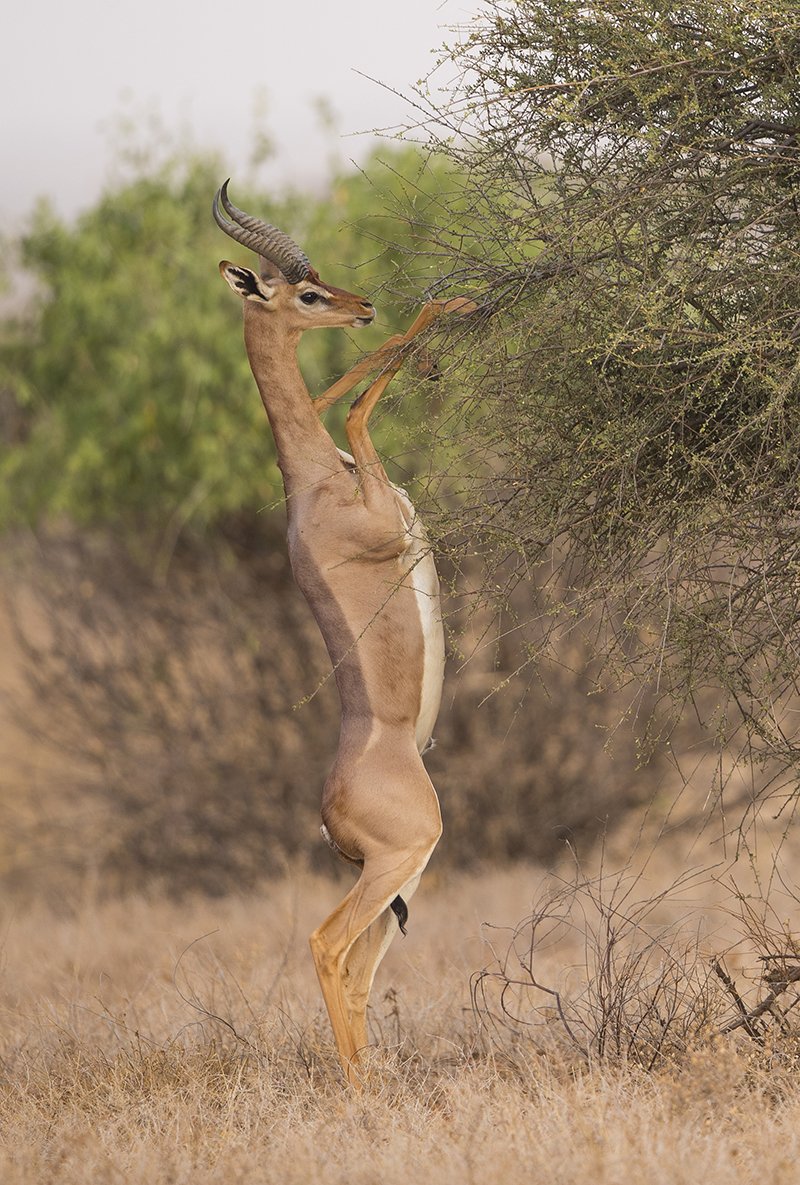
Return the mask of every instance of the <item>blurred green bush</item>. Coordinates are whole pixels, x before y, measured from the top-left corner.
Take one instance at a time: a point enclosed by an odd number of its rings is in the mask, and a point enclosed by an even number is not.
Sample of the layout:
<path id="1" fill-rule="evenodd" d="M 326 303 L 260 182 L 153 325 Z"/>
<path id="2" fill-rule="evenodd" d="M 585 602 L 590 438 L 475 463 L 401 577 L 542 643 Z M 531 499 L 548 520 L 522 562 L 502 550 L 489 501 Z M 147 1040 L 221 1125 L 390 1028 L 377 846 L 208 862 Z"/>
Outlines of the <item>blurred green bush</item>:
<path id="1" fill-rule="evenodd" d="M 210 215 L 211 198 L 226 172 L 217 157 L 179 149 L 159 165 L 140 162 L 139 175 L 109 191 L 71 226 L 43 206 L 39 208 L 21 245 L 22 264 L 35 282 L 35 296 L 23 313 L 0 323 L 0 386 L 6 413 L 0 421 L 0 527 L 63 517 L 77 524 L 119 523 L 210 526 L 230 512 L 256 512 L 281 500 L 282 492 L 271 440 L 241 342 L 238 307 L 216 272 L 220 257 L 251 263 L 254 259 L 219 232 Z M 275 197 L 233 182 L 232 194 L 237 203 L 283 227 L 298 240 L 329 282 L 370 295 L 380 306 L 376 327 L 352 335 L 340 331 L 305 335 L 300 357 L 311 391 L 321 391 L 359 357 L 408 320 L 407 297 L 425 287 L 427 277 L 426 239 L 435 223 L 452 219 L 459 200 L 453 168 L 405 147 L 376 150 L 362 169 L 335 174 L 320 194 L 287 191 Z M 391 451 L 392 427 L 385 422 L 381 430 Z M 2 421 L 15 425 L 3 434 Z"/>

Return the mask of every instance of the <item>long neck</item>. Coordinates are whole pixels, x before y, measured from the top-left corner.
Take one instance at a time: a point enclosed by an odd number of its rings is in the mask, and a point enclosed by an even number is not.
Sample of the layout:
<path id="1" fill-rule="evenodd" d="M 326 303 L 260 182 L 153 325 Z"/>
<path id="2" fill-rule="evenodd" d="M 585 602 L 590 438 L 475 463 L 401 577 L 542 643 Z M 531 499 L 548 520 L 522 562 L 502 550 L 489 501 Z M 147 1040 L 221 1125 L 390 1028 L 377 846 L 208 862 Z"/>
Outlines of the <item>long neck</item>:
<path id="1" fill-rule="evenodd" d="M 287 500 L 341 469 L 338 451 L 319 419 L 300 371 L 296 354 L 300 333 L 287 334 L 274 324 L 273 315 L 257 309 L 250 310 L 245 301 L 244 335 L 248 358 L 272 429 Z"/>

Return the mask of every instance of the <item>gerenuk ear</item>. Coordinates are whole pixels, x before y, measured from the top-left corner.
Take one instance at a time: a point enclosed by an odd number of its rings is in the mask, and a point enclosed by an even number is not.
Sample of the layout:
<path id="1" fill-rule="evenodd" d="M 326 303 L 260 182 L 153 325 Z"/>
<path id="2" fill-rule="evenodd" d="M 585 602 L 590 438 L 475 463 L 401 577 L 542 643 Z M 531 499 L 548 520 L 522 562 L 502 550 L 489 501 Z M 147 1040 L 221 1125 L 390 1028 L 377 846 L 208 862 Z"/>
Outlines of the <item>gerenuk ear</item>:
<path id="1" fill-rule="evenodd" d="M 268 302 L 272 295 L 272 288 L 264 282 L 250 269 L 236 265 L 223 259 L 219 265 L 220 273 L 235 293 L 244 299 L 248 299 Z"/>

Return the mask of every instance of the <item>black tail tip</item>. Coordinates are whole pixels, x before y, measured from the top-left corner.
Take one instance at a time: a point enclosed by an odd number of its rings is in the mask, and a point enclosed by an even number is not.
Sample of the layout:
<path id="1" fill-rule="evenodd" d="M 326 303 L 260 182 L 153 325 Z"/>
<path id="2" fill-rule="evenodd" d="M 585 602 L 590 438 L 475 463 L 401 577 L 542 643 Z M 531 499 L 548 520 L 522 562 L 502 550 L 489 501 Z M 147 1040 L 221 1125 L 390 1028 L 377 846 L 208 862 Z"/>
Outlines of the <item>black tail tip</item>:
<path id="1" fill-rule="evenodd" d="M 401 933 L 405 936 L 407 932 L 406 925 L 408 918 L 408 908 L 402 897 L 398 895 L 391 903 L 391 908 L 397 917 Z"/>

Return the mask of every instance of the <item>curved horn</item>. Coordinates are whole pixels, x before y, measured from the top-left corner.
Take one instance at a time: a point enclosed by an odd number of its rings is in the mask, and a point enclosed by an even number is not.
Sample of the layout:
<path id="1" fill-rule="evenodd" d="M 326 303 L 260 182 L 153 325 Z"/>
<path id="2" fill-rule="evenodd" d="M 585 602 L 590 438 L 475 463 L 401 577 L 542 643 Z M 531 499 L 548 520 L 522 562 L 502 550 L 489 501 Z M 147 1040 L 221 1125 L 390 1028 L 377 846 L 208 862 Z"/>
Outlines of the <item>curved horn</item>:
<path id="1" fill-rule="evenodd" d="M 227 194 L 228 179 L 216 193 L 212 208 L 213 216 L 218 225 L 226 234 L 276 265 L 290 283 L 297 283 L 308 275 L 311 269 L 308 258 L 290 237 L 272 225 L 247 214 L 232 203 Z M 220 203 L 231 220 L 225 219 L 220 210 Z"/>

